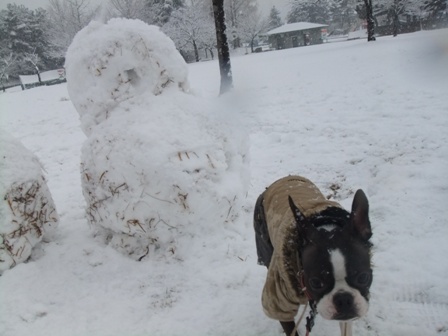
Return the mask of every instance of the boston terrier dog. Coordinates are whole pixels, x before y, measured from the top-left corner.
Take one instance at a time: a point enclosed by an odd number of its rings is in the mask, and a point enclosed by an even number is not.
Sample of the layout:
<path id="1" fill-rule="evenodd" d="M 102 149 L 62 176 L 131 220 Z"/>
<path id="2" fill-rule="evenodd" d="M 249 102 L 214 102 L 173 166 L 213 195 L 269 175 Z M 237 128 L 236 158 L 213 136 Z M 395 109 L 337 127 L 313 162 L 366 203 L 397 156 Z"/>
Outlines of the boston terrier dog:
<path id="1" fill-rule="evenodd" d="M 372 234 L 368 213 L 369 209 L 368 201 L 362 189 L 355 192 L 351 212 L 346 211 L 336 202 L 328 200 L 312 182 L 302 176 L 287 176 L 275 182 L 260 195 L 255 205 L 254 218 L 254 225 L 258 258 L 258 263 L 267 267 L 268 271 L 262 294 L 262 307 L 267 316 L 280 322 L 287 336 L 297 335 L 294 319 L 298 311 L 299 306 L 309 304 L 311 309 L 306 328 L 308 335 L 314 322 L 314 315 L 318 313 L 326 319 L 339 321 L 342 336 L 352 336 L 352 321 L 365 315 L 369 306 L 369 290 L 372 283 L 371 248 L 370 238 Z"/>

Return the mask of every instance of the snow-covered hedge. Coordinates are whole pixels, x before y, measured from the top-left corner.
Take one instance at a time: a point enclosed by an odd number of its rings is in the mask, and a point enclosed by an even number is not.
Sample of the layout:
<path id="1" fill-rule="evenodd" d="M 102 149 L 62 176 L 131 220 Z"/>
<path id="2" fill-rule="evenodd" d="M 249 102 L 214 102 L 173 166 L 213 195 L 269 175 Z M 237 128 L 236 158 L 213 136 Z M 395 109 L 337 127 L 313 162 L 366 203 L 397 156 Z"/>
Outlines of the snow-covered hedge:
<path id="1" fill-rule="evenodd" d="M 80 114 L 84 130 L 89 136 L 82 149 L 82 186 L 87 205 L 88 218 L 96 233 L 112 246 L 135 259 L 139 259 L 156 251 L 166 255 L 179 255 L 182 244 L 178 242 L 185 238 L 191 240 L 236 219 L 241 211 L 248 186 L 247 152 L 248 140 L 230 123 L 232 111 L 219 111 L 216 101 L 199 98 L 185 92 L 187 86 L 187 65 L 175 49 L 173 43 L 155 27 L 150 27 L 138 21 L 120 19 L 111 21 L 106 25 L 92 24 L 79 33 L 67 54 L 67 76 L 70 96 Z M 124 69 L 138 69 L 139 78 L 148 82 L 136 89 L 131 85 L 124 86 L 115 91 L 114 86 L 125 73 Z M 86 81 L 78 74 L 91 72 L 91 60 L 100 60 L 104 64 L 114 64 Z M 109 46 L 126 45 L 126 54 L 117 58 L 117 51 L 111 52 Z M 142 43 L 142 34 L 148 55 L 142 57 L 141 49 L 133 47 L 135 43 Z M 89 91 L 103 92 L 94 98 Z M 120 98 L 110 102 L 116 91 Z M 97 39 L 101 39 L 102 49 L 96 45 Z M 122 31 L 117 33 L 117 23 Z"/>
<path id="2" fill-rule="evenodd" d="M 0 273 L 26 260 L 30 257 L 33 247 L 43 239 L 51 236 L 58 223 L 58 217 L 54 203 L 42 172 L 42 168 L 37 158 L 16 139 L 3 130 L 0 134 L 0 218 L 1 222 L 0 229 Z"/>
<path id="3" fill-rule="evenodd" d="M 122 102 L 138 95 L 145 94 L 157 95 L 169 88 L 176 88 L 182 91 L 188 91 L 187 74 L 187 67 L 180 54 L 176 51 L 174 43 L 155 26 L 150 26 L 141 21 L 117 18 L 111 20 L 106 24 L 93 21 L 76 35 L 67 52 L 66 59 L 66 75 L 68 79 L 68 90 L 72 101 L 81 117 L 81 124 L 84 132 L 89 135 L 93 126 L 108 118 L 113 112 L 114 108 Z"/>

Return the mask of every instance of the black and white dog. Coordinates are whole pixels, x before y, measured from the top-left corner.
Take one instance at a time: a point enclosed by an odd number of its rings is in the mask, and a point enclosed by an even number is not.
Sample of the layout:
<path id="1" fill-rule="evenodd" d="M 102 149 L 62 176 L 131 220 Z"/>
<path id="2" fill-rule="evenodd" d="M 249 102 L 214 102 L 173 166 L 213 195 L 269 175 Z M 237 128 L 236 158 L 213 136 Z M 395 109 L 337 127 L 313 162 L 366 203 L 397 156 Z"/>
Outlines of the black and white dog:
<path id="1" fill-rule="evenodd" d="M 302 176 L 288 176 L 275 182 L 262 193 L 256 202 L 254 214 L 254 223 L 258 260 L 260 264 L 267 266 L 268 272 L 262 295 L 262 303 L 265 314 L 269 317 L 278 320 L 287 336 L 291 335 L 295 329 L 294 319 L 300 304 L 310 304 L 311 310 L 306 329 L 308 334 L 314 322 L 314 315 L 318 313 L 326 319 L 339 321 L 342 336 L 352 335 L 352 321 L 365 315 L 369 306 L 369 291 L 372 281 L 371 256 L 371 244 L 369 240 L 372 234 L 368 213 L 369 209 L 368 201 L 362 189 L 356 192 L 350 213 L 343 209 L 337 202 L 329 201 L 312 182 Z"/>

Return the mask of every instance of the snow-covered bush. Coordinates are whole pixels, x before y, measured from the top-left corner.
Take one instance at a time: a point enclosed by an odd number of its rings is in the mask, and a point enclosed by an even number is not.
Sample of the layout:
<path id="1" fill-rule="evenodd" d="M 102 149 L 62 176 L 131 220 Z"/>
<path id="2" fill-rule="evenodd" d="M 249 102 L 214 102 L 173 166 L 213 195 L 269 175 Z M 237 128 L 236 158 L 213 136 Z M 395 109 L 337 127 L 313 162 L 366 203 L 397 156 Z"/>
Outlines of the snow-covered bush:
<path id="1" fill-rule="evenodd" d="M 156 250 L 163 255 L 183 256 L 181 240 L 203 235 L 236 219 L 241 211 L 248 186 L 247 151 L 248 145 L 247 140 L 227 118 L 231 111 L 219 111 L 216 101 L 199 98 L 185 92 L 188 85 L 186 64 L 167 37 L 157 29 L 132 20 L 121 20 L 102 25 L 92 24 L 79 33 L 86 41 L 77 36 L 67 55 L 67 75 L 70 96 L 80 114 L 84 130 L 89 136 L 82 149 L 82 186 L 87 205 L 88 219 L 98 235 L 117 249 L 135 259 L 140 259 Z M 128 46 L 126 55 L 120 58 L 108 50 L 108 46 L 125 44 L 129 41 L 139 41 L 135 36 L 143 34 L 145 30 L 145 46 L 150 51 L 146 58 L 140 57 L 142 50 Z M 148 82 L 137 89 L 129 85 L 121 87 L 116 91 L 110 83 L 124 75 L 123 69 L 138 69 L 139 78 Z M 107 76 L 97 76 L 92 80 L 85 81 L 78 74 L 88 72 L 91 63 L 82 60 L 101 59 L 104 64 L 115 64 L 107 68 Z M 102 96 L 85 98 L 88 91 L 103 91 Z M 100 38 L 106 51 L 98 47 L 92 42 Z M 111 103 L 111 93 L 116 93 L 121 98 Z M 117 22 L 122 30 L 128 33 L 117 35 Z M 157 63 L 159 67 L 151 65 L 153 59 Z M 219 116 L 219 112 L 226 113 L 226 116 Z"/>
<path id="2" fill-rule="evenodd" d="M 3 130 L 0 134 L 0 194 L 1 198 L 0 205 L 0 273 L 28 259 L 32 253 L 32 248 L 44 238 L 49 238 L 54 232 L 59 220 L 54 203 L 42 172 L 42 168 L 37 158 L 16 139 Z"/>
<path id="3" fill-rule="evenodd" d="M 138 95 L 145 94 L 158 95 L 166 89 L 175 87 L 181 91 L 188 91 L 187 73 L 187 67 L 180 54 L 176 51 L 174 43 L 155 26 L 150 26 L 141 21 L 117 18 L 111 20 L 106 24 L 93 21 L 76 35 L 67 52 L 66 59 L 66 73 L 68 80 L 68 90 L 72 101 L 80 115 L 82 128 L 85 134 L 90 135 L 92 127 L 109 117 L 113 112 L 114 108 L 122 102 Z"/>

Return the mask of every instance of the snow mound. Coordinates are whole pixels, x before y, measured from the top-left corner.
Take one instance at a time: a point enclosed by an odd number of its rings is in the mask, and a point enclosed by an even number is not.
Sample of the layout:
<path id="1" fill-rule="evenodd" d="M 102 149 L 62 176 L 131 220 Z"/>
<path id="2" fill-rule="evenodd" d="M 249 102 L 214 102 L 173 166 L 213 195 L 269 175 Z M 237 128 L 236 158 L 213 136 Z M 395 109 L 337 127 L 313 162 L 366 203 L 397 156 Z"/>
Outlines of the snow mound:
<path id="1" fill-rule="evenodd" d="M 54 232 L 59 220 L 54 203 L 42 172 L 41 166 L 37 158 L 16 139 L 3 130 L 0 134 L 0 150 L 1 154 L 0 161 L 0 194 L 1 198 L 0 207 L 0 273 L 30 258 L 32 248 L 45 237 L 49 238 Z"/>
<path id="2" fill-rule="evenodd" d="M 82 186 L 87 205 L 88 219 L 96 234 L 119 251 L 137 260 L 149 255 L 185 257 L 185 251 L 179 252 L 192 239 L 236 220 L 242 210 L 249 184 L 247 164 L 248 141 L 239 127 L 230 123 L 232 111 L 222 108 L 223 101 L 206 100 L 187 93 L 187 72 L 186 65 L 171 40 L 157 29 L 139 21 L 119 19 L 110 21 L 105 26 L 94 22 L 78 34 L 67 54 L 67 77 L 70 96 L 81 117 L 82 128 L 88 137 L 82 148 L 81 166 Z"/>
<path id="3" fill-rule="evenodd" d="M 233 133 L 225 124 L 212 121 L 204 113 L 213 109 L 213 105 L 186 94 L 173 93 L 126 103 L 117 108 L 116 114 L 97 127 L 82 148 L 82 182 L 83 192 L 88 205 L 87 211 L 90 223 L 96 228 L 97 233 L 114 247 L 132 258 L 139 259 L 158 250 L 164 255 L 184 256 L 185 250 L 178 254 L 179 242 L 184 236 L 188 239 L 234 221 L 241 213 L 248 186 L 247 153 L 247 143 L 243 136 L 239 138 L 241 142 L 236 146 L 234 141 L 239 135 L 233 134 L 231 142 L 228 136 Z M 119 112 L 129 110 L 127 114 Z"/>
<path id="4" fill-rule="evenodd" d="M 181 91 L 188 91 L 187 77 L 188 73 L 187 65 L 176 49 L 174 43 L 155 26 L 150 26 L 141 21 L 117 18 L 111 20 L 106 24 L 93 21 L 76 35 L 67 52 L 65 64 L 69 95 L 81 118 L 82 129 L 86 135 L 90 134 L 93 127 L 109 117 L 115 107 L 122 102 L 139 95 L 157 95 L 169 88 L 176 88 Z"/>

